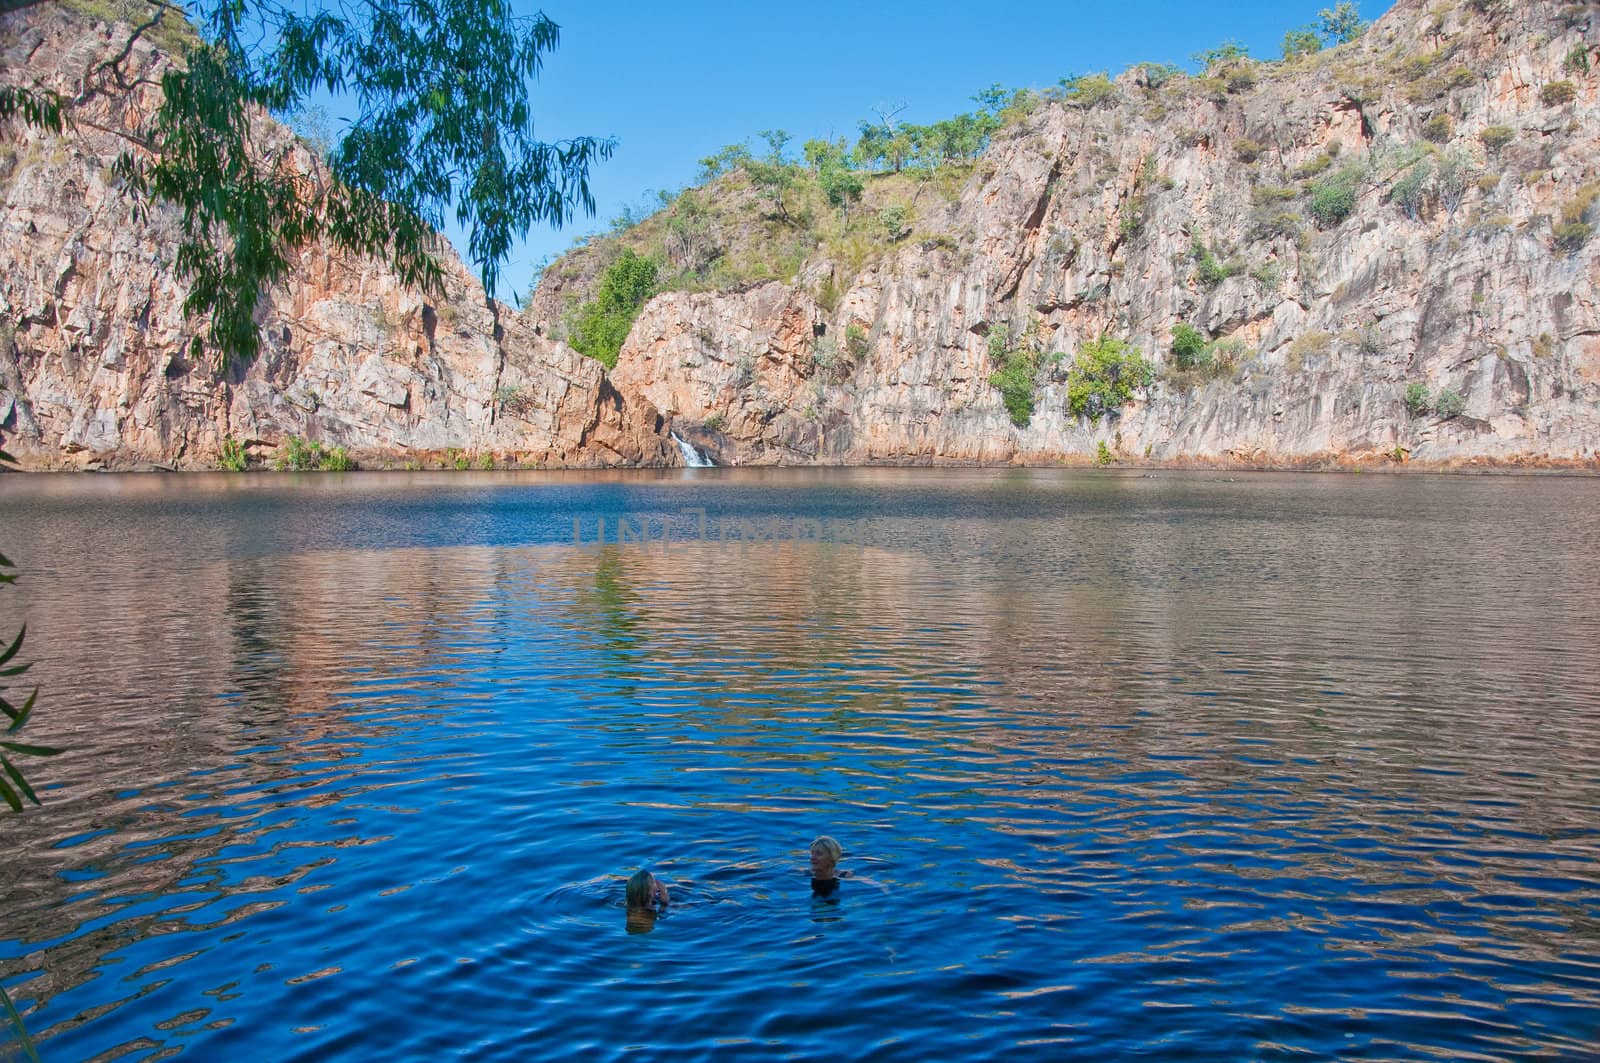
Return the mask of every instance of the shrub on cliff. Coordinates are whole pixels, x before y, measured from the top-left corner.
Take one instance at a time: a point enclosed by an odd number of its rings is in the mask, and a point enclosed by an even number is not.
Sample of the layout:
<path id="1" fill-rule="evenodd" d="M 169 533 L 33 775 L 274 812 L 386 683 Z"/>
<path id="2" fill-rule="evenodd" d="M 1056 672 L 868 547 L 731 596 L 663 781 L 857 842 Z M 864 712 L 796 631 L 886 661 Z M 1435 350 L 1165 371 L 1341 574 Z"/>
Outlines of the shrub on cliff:
<path id="1" fill-rule="evenodd" d="M 1062 85 L 1066 102 L 1071 106 L 1087 110 L 1114 99 L 1117 94 L 1114 83 L 1103 73 L 1094 74 L 1063 79 Z"/>
<path id="2" fill-rule="evenodd" d="M 1196 368 L 1209 359 L 1208 344 L 1204 333 L 1187 323 L 1180 322 L 1173 330 L 1171 349 L 1175 365 L 1182 369 Z"/>
<path id="3" fill-rule="evenodd" d="M 1404 397 L 1404 403 L 1408 413 L 1414 416 L 1424 416 L 1431 407 L 1431 398 L 1430 389 L 1425 385 L 1419 382 L 1412 382 L 1407 386 Z"/>
<path id="4" fill-rule="evenodd" d="M 1012 422 L 1016 427 L 1024 427 L 1030 422 L 1036 403 L 1035 382 L 1042 356 L 1036 344 L 1026 340 L 1020 345 L 1012 346 L 1009 328 L 1000 324 L 989 335 L 989 356 L 991 364 L 997 367 L 989 379 L 989 384 L 999 390 Z"/>
<path id="5" fill-rule="evenodd" d="M 1150 387 L 1156 379 L 1156 368 L 1141 356 L 1131 344 L 1105 335 L 1081 348 L 1068 375 L 1068 405 L 1071 415 L 1097 421 L 1100 417 L 1118 410 L 1132 400 L 1135 392 Z"/>
<path id="6" fill-rule="evenodd" d="M 639 256 L 630 248 L 624 248 L 617 260 L 605 271 L 596 298 L 578 308 L 570 322 L 570 344 L 582 354 L 598 361 L 608 369 L 615 367 L 620 351 L 642 307 L 657 290 L 657 263 L 652 259 Z"/>
<path id="7" fill-rule="evenodd" d="M 1576 87 L 1571 80 L 1561 80 L 1546 84 L 1541 90 L 1540 95 L 1541 102 L 1546 106 L 1552 107 L 1564 105 L 1573 101 L 1576 97 Z"/>
<path id="8" fill-rule="evenodd" d="M 1332 174 L 1323 177 L 1311 184 L 1309 210 L 1318 223 L 1325 228 L 1335 227 L 1348 218 L 1355 208 L 1361 185 L 1366 175 L 1366 168 L 1357 163 L 1343 167 Z"/>
<path id="9" fill-rule="evenodd" d="M 225 471 L 244 472 L 248 466 L 248 460 L 244 445 L 241 441 L 228 436 L 221 443 L 218 461 L 219 468 Z"/>
<path id="10" fill-rule="evenodd" d="M 1516 137 L 1516 130 L 1510 126 L 1502 125 L 1492 125 L 1482 130 L 1479 135 L 1480 140 L 1490 152 L 1499 152 Z"/>
<path id="11" fill-rule="evenodd" d="M 1557 248 L 1570 253 L 1576 251 L 1584 245 L 1594 232 L 1592 220 L 1596 212 L 1596 205 L 1600 200 L 1600 182 L 1594 182 L 1585 186 L 1563 207 L 1559 223 L 1554 227 L 1553 234 Z"/>
<path id="12" fill-rule="evenodd" d="M 1214 287 L 1229 278 L 1245 272 L 1245 264 L 1237 258 L 1231 258 L 1224 262 L 1197 236 L 1192 239 L 1191 253 L 1196 265 L 1196 279 L 1206 288 Z"/>

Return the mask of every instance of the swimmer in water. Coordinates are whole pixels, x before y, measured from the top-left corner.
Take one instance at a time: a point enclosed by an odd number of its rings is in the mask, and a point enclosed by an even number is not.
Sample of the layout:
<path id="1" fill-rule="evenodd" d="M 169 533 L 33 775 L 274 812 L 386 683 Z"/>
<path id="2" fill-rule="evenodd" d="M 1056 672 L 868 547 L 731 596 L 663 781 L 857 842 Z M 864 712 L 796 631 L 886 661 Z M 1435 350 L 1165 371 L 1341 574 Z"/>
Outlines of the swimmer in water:
<path id="1" fill-rule="evenodd" d="M 629 933 L 643 933 L 652 930 L 656 919 L 669 902 L 667 886 L 647 870 L 639 870 L 628 879 L 625 890 L 627 911 L 626 926 Z"/>
<path id="2" fill-rule="evenodd" d="M 628 879 L 626 887 L 626 899 L 628 908 L 653 908 L 666 905 L 669 901 L 668 887 L 647 870 L 640 870 Z"/>
<path id="3" fill-rule="evenodd" d="M 836 867 L 842 855 L 842 848 L 839 842 L 826 834 L 815 839 L 811 844 L 809 850 L 813 892 L 827 897 L 837 890 L 840 875 Z"/>

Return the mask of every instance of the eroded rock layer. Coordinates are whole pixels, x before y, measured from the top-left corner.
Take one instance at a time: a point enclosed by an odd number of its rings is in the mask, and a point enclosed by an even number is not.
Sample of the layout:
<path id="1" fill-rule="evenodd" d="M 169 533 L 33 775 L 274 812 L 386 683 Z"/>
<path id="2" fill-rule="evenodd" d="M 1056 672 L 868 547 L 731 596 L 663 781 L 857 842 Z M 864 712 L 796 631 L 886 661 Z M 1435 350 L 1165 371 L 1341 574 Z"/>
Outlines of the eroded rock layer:
<path id="1" fill-rule="evenodd" d="M 15 83 L 45 85 L 73 100 L 70 131 L 61 138 L 11 121 L 0 126 L 0 431 L 9 449 L 30 466 L 212 467 L 223 440 L 232 437 L 265 459 L 291 435 L 346 448 L 360 461 L 375 464 L 461 451 L 471 458 L 560 466 L 660 464 L 677 458 L 653 408 L 617 394 L 598 364 L 539 334 L 523 317 L 486 301 L 481 287 L 447 248 L 445 292 L 433 299 L 405 287 L 384 263 L 304 248 L 287 283 L 269 293 L 257 312 L 264 339 L 260 356 L 245 368 L 224 371 L 190 356 L 197 325 L 183 316 L 184 287 L 173 275 L 178 219 L 160 206 L 140 218 L 112 175 L 112 165 L 153 102 L 162 55 L 140 38 L 115 76 L 103 66 L 129 39 L 129 26 L 89 23 L 48 3 L 0 16 L 0 66 Z M 285 135 L 287 165 L 316 166 L 308 152 Z"/>
<path id="2" fill-rule="evenodd" d="M 721 290 L 663 292 L 646 303 L 610 375 L 558 338 L 620 241 L 597 241 L 548 270 L 526 313 L 492 305 L 453 256 L 444 297 L 425 300 L 380 263 L 306 248 L 291 279 L 262 302 L 262 357 L 231 374 L 194 362 L 172 263 L 177 223 L 159 208 L 138 219 L 110 170 L 154 92 L 147 80 L 163 59 L 141 40 L 124 63 L 129 91 L 102 69 L 127 39 L 128 27 L 86 23 L 46 4 L 0 16 L 0 68 L 8 81 L 46 84 L 74 99 L 72 132 L 59 138 L 9 122 L 0 135 L 0 436 L 33 466 L 210 466 L 229 436 L 265 457 L 293 434 L 343 446 L 369 464 L 457 451 L 548 465 L 679 464 L 673 431 L 727 464 L 1076 461 L 1099 455 L 1172 460 L 1600 462 L 1600 14 L 1593 5 L 1544 0 L 1401 1 L 1357 42 L 1287 64 L 1251 64 L 1205 77 L 1122 75 L 1104 98 L 1047 101 L 1000 132 L 962 185 L 916 197 L 913 234 L 846 259 L 822 240 L 791 277 Z M 1070 415 L 1066 376 L 1082 347 L 1104 335 L 1127 341 L 1162 372 L 1123 409 L 1097 419 Z M 1033 415 L 1017 426 L 990 379 L 998 367 L 990 340 L 1000 331 L 1040 353 Z M 1180 322 L 1211 341 L 1211 369 L 1179 370 L 1170 347 Z M 1348 168 L 1361 171 L 1344 216 L 1313 209 L 1318 184 Z M 699 193 L 739 195 L 753 212 L 760 203 L 734 180 Z"/>
<path id="3" fill-rule="evenodd" d="M 623 393 L 642 396 L 721 461 L 747 463 L 915 461 L 1044 462 L 1110 454 L 1161 459 L 1507 461 L 1588 463 L 1600 457 L 1600 242 L 1562 224 L 1600 228 L 1594 195 L 1600 160 L 1600 8 L 1560 2 L 1399 3 L 1359 41 L 1291 64 L 1259 64 L 1153 87 L 1136 71 L 1116 80 L 1114 96 L 1092 106 L 1053 101 L 998 135 L 955 202 L 922 210 L 918 233 L 854 274 L 819 255 L 793 281 L 722 293 L 663 293 L 645 307 L 612 374 Z M 1162 380 L 1113 417 L 1069 417 L 1065 375 L 1080 348 L 1103 334 L 1126 340 L 1166 368 Z M 1044 352 L 1035 411 L 1025 428 L 1013 425 L 995 387 L 988 336 L 1001 325 Z M 1203 331 L 1227 370 L 1172 372 L 1171 336 L 1180 321 Z M 1318 182 L 1349 166 L 1361 170 L 1353 210 L 1340 221 L 1319 220 L 1311 206 Z M 550 324 L 594 267 L 551 269 L 532 310 Z M 1431 407 L 1404 401 L 1413 386 L 1427 389 Z"/>

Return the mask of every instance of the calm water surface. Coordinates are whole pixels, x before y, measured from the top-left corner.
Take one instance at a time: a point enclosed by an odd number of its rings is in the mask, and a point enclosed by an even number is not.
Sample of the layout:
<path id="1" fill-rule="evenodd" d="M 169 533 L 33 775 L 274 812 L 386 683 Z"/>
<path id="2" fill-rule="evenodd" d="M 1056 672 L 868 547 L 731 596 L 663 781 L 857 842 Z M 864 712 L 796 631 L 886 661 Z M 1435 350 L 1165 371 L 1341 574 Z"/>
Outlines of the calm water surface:
<path id="1" fill-rule="evenodd" d="M 1004 471 L 708 472 L 616 475 L 476 474 L 0 478 L 1 546 L 25 574 L 0 600 L 6 634 L 25 616 L 41 707 L 30 737 L 72 750 L 33 768 L 46 806 L 0 822 L 0 977 L 48 1059 L 749 1058 L 1594 1059 L 1600 1025 L 1600 480 Z M 647 933 L 628 932 L 621 878 L 645 864 L 673 884 L 675 902 Z M 813 897 L 803 850 L 822 831 L 840 838 L 852 876 L 833 897 Z M 614 542 L 622 516 L 651 541 Z"/>

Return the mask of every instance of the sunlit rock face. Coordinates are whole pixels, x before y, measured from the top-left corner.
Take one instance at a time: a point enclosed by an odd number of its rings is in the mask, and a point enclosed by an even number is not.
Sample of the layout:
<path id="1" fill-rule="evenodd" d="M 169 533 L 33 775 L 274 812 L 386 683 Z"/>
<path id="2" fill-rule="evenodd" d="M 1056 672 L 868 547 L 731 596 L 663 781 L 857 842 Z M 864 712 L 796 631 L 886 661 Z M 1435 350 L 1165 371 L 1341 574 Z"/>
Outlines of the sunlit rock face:
<path id="1" fill-rule="evenodd" d="M 620 391 L 647 401 L 721 462 L 1067 461 L 1097 454 L 1174 459 L 1594 462 L 1600 449 L 1600 235 L 1569 251 L 1553 230 L 1600 172 L 1600 10 L 1563 2 L 1437 3 L 1403 0 L 1358 42 L 1285 66 L 1257 65 L 1245 79 L 1175 79 L 1152 89 L 1138 72 L 1117 79 L 1115 99 L 1087 109 L 1052 102 L 998 135 L 956 200 L 921 207 L 917 234 L 853 273 L 818 252 L 793 280 L 724 293 L 659 295 L 645 307 L 612 374 Z M 1225 373 L 1172 373 L 1121 412 L 1095 422 L 1068 416 L 1065 373 L 1081 346 L 1104 334 L 1130 341 L 1148 358 L 1170 364 L 1172 330 L 1185 321 L 1222 343 L 1234 366 Z M 1014 338 L 1031 333 L 1047 357 L 1030 423 L 1014 427 L 995 387 L 987 336 L 1003 324 Z M 601 253 L 591 248 L 548 272 L 529 312 L 549 324 L 592 283 Z M 1314 182 L 1349 166 L 1369 167 L 1347 219 L 1320 225 L 1310 210 Z M 1459 167 L 1451 184 L 1433 177 L 1411 208 L 1396 186 L 1420 150 Z M 1460 397 L 1458 416 L 1406 409 L 1408 385 Z M 1213 253 L 1217 271 L 1202 279 L 1197 246 Z M 1544 89 L 1568 81 L 1572 99 Z"/>
<path id="2" fill-rule="evenodd" d="M 185 288 L 172 271 L 180 220 L 160 206 L 139 218 L 111 172 L 132 131 L 157 100 L 161 54 L 141 39 L 122 66 L 130 91 L 97 67 L 120 51 L 130 32 L 126 25 L 91 24 L 45 4 L 0 16 L 0 70 L 15 83 L 39 82 L 75 99 L 70 132 L 61 138 L 10 122 L 0 126 L 0 424 L 7 448 L 31 466 L 211 467 L 225 438 L 235 438 L 264 459 L 291 434 L 346 448 L 362 463 L 380 464 L 460 450 L 480 459 L 560 466 L 659 464 L 677 459 L 654 409 L 616 394 L 598 365 L 546 337 L 508 308 L 488 305 L 481 287 L 446 246 L 444 290 L 437 298 L 406 288 L 386 265 L 313 246 L 300 251 L 288 282 L 267 294 L 258 311 L 263 340 L 260 356 L 246 367 L 225 371 L 190 350 L 200 323 L 184 319 Z M 285 164 L 309 173 L 317 164 L 305 146 L 278 130 L 269 149 Z"/>
<path id="3" fill-rule="evenodd" d="M 1170 460 L 1594 463 L 1600 459 L 1600 238 L 1558 240 L 1562 224 L 1600 225 L 1600 208 L 1572 215 L 1600 171 L 1600 12 L 1568 1 L 1400 2 L 1359 41 L 1287 65 L 1259 64 L 1235 77 L 1153 79 L 1136 71 L 1117 78 L 1113 96 L 1089 108 L 1051 101 L 1000 132 L 963 184 L 917 196 L 913 234 L 848 261 L 819 244 L 790 277 L 718 291 L 666 291 L 647 303 L 610 375 L 561 340 L 569 309 L 591 295 L 607 251 L 600 242 L 551 267 L 523 313 L 486 305 L 480 286 L 448 252 L 446 292 L 434 299 L 405 288 L 383 264 L 309 248 L 260 308 L 263 354 L 245 369 L 222 372 L 188 354 L 198 323 L 185 320 L 172 264 L 177 219 L 159 208 L 137 219 L 110 170 L 156 90 L 121 88 L 94 71 L 126 41 L 128 28 L 77 22 L 47 3 L 0 17 L 0 72 L 78 97 L 74 129 L 61 139 L 8 122 L 0 136 L 0 436 L 32 466 L 211 466 L 229 436 L 264 458 L 292 434 L 343 446 L 373 465 L 461 451 L 548 465 L 681 464 L 671 430 L 722 464 L 1076 461 L 1099 455 Z M 1130 343 L 1164 372 L 1126 408 L 1094 421 L 1068 414 L 1067 371 L 1083 345 L 1105 334 Z M 994 386 L 990 339 L 1002 327 L 1043 354 L 1032 418 L 1015 426 Z M 1348 217 L 1318 221 L 1311 211 L 1314 184 L 1350 165 L 1366 168 Z M 1181 321 L 1218 343 L 1223 371 L 1173 372 L 1170 339 Z M 735 182 L 707 189 L 752 222 L 714 235 L 732 249 L 759 241 L 758 202 Z M 1424 149 L 1458 169 L 1407 198 L 1403 164 Z M 131 84 L 163 60 L 141 41 L 125 63 Z M 283 164 L 311 169 L 310 153 L 283 134 Z M 1427 388 L 1428 407 L 1406 408 L 1407 388 Z"/>

